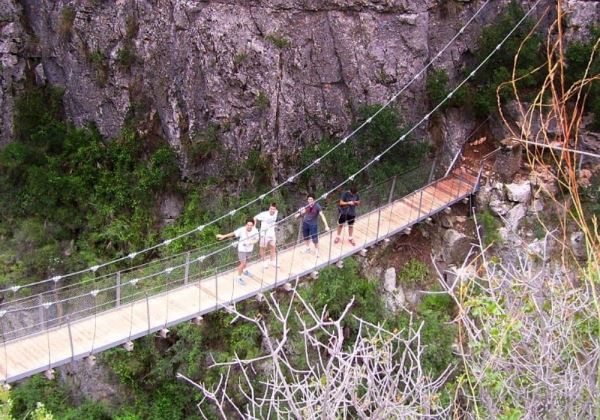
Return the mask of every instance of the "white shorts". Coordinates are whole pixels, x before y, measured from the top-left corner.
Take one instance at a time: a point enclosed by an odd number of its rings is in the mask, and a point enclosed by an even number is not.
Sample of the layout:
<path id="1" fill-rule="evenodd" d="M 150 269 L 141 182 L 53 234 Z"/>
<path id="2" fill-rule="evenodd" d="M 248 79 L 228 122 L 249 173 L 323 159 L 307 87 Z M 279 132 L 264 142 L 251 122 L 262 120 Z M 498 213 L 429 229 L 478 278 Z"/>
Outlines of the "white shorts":
<path id="1" fill-rule="evenodd" d="M 260 247 L 266 247 L 270 245 L 273 246 L 275 246 L 276 242 L 276 238 L 273 236 L 262 236 L 261 234 L 259 244 Z"/>

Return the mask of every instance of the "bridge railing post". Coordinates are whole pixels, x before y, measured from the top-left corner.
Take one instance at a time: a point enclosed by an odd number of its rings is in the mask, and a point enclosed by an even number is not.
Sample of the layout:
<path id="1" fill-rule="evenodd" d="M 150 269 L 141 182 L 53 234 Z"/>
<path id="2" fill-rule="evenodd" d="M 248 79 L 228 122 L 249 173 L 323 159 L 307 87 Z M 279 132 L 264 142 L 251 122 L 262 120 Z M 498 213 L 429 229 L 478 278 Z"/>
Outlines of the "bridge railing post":
<path id="1" fill-rule="evenodd" d="M 381 215 L 381 211 L 382 207 L 379 207 L 378 210 L 377 225 L 376 238 L 379 239 L 380 235 L 380 229 Z"/>
<path id="2" fill-rule="evenodd" d="M 334 231 L 337 232 L 337 222 L 338 221 L 334 222 L 336 224 L 336 228 L 333 230 L 329 232 L 329 239 L 328 258 L 328 265 L 331 264 L 332 247 L 333 243 L 333 239 Z"/>
<path id="3" fill-rule="evenodd" d="M 275 269 L 274 284 L 276 285 L 278 284 L 279 268 L 279 248 L 278 250 L 276 245 L 275 260 Z M 263 292 L 264 286 L 262 280 L 261 282 L 261 286 L 260 293 L 263 294 Z"/>
<path id="4" fill-rule="evenodd" d="M 67 325 L 69 338 L 71 354 L 71 359 L 73 362 L 74 358 L 74 347 L 72 333 L 71 329 L 71 325 L 69 315 L 67 315 L 66 318 Z"/>
<path id="5" fill-rule="evenodd" d="M 218 279 L 218 273 L 219 272 L 215 271 L 215 310 L 218 309 L 219 305 Z"/>
<path id="6" fill-rule="evenodd" d="M 43 331 L 45 328 L 45 317 L 43 303 L 43 299 L 42 295 L 38 295 L 38 312 L 40 329 Z"/>
<path id="7" fill-rule="evenodd" d="M 433 211 L 433 210 L 436 205 L 435 203 L 439 193 L 437 190 L 438 186 L 438 182 L 436 182 L 432 185 L 434 186 L 433 196 L 428 214 L 427 216 L 430 216 Z"/>
<path id="8" fill-rule="evenodd" d="M 189 276 L 190 256 L 190 252 L 189 250 L 186 254 L 185 264 L 184 269 L 184 284 L 187 284 L 189 280 Z"/>
<path id="9" fill-rule="evenodd" d="M 149 297 L 147 292 L 145 292 L 146 307 L 147 321 L 148 335 L 150 334 L 151 328 L 150 306 L 149 303 Z"/>
<path id="10" fill-rule="evenodd" d="M 391 186 L 388 199 L 388 204 L 392 202 L 394 197 L 394 191 L 395 189 L 397 176 L 395 175 L 392 179 Z"/>
<path id="11" fill-rule="evenodd" d="M 422 202 L 423 195 L 424 189 L 422 189 L 424 188 L 420 189 L 419 197 L 419 201 L 417 217 L 416 219 L 419 220 L 421 216 Z"/>
<path id="12" fill-rule="evenodd" d="M 121 273 L 119 270 L 116 274 L 116 307 L 119 307 L 121 302 Z"/>

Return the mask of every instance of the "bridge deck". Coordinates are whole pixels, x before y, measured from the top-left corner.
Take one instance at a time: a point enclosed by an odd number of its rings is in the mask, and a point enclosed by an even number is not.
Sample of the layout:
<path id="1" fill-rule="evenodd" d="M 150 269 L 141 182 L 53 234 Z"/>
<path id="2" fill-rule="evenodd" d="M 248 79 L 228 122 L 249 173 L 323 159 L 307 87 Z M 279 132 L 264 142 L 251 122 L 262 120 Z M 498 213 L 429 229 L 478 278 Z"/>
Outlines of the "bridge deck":
<path id="1" fill-rule="evenodd" d="M 197 279 L 179 288 L 120 306 L 83 319 L 4 343 L 0 349 L 0 381 L 12 382 L 42 371 L 76 360 L 213 311 L 235 302 L 243 300 L 276 287 L 338 261 L 409 227 L 470 195 L 475 187 L 475 179 L 470 176 L 458 177 L 454 174 L 435 182 L 400 199 L 357 218 L 354 230 L 355 247 L 345 240 L 335 245 L 333 231 L 319 235 L 320 255 L 304 254 L 302 243 L 277 252 L 279 268 L 266 268 L 258 261 L 249 265 L 248 269 L 254 275 L 246 278 L 246 285 L 237 284 L 235 270 L 225 271 L 207 278 Z"/>

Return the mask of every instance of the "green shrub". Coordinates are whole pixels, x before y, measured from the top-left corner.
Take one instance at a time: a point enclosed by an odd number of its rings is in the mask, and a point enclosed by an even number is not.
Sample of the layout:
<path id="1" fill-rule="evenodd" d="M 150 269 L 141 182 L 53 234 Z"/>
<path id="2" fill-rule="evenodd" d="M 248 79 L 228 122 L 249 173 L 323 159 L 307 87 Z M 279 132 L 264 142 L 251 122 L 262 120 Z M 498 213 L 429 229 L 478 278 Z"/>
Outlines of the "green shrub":
<path id="1" fill-rule="evenodd" d="M 290 40 L 285 37 L 284 36 L 277 33 L 271 33 L 264 36 L 265 40 L 269 42 L 275 46 L 280 49 L 288 48 L 291 44 Z"/>
<path id="2" fill-rule="evenodd" d="M 72 419 L 109 420 L 111 417 L 107 409 L 103 404 L 94 402 L 87 400 L 75 407 L 64 387 L 60 382 L 55 381 L 49 381 L 40 375 L 35 375 L 24 382 L 17 385 L 11 392 L 12 405 L 11 414 L 15 419 L 30 418 L 31 412 L 38 412 L 32 417 L 35 418 L 44 411 L 49 414 L 52 413 L 56 419 Z M 43 403 L 44 410 L 39 410 L 39 403 Z"/>
<path id="3" fill-rule="evenodd" d="M 399 138 L 405 132 L 401 117 L 394 108 L 385 108 L 352 138 L 346 144 L 339 147 L 322 160 L 318 167 L 304 172 L 301 178 L 301 182 L 306 185 L 310 182 L 322 181 L 325 186 L 340 182 L 358 171 L 366 162 L 365 156 L 374 156 L 380 153 Z M 398 144 L 367 171 L 362 173 L 354 181 L 359 185 L 366 185 L 382 181 L 418 165 L 429 151 L 429 146 L 424 143 L 413 142 L 408 139 Z M 325 135 L 317 144 L 305 146 L 300 153 L 298 161 L 303 168 L 321 156 L 338 142 Z M 379 105 L 366 105 L 359 109 L 358 118 L 353 126 L 356 127 L 361 124 L 382 107 Z M 315 186 L 307 186 L 307 189 L 316 190 Z"/>
<path id="4" fill-rule="evenodd" d="M 78 258 L 87 261 L 90 255 L 109 255 L 142 246 L 156 237 L 156 218 L 150 206 L 165 189 L 174 188 L 180 176 L 175 153 L 160 141 L 146 142 L 133 132 L 124 131 L 120 137 L 105 144 L 95 127 L 76 128 L 62 120 L 61 98 L 59 92 L 49 87 L 27 89 L 18 101 L 15 122 L 16 140 L 0 151 L 0 202 L 4 217 L 0 225 L 0 229 L 6 236 L 5 242 L 13 249 L 18 250 L 17 259 L 5 275 L 12 277 L 43 275 L 53 270 L 62 271 L 79 265 Z M 65 260 L 63 254 L 66 246 L 83 251 Z"/>
<path id="5" fill-rule="evenodd" d="M 252 181 L 250 184 L 255 187 L 259 187 L 259 189 L 264 186 L 269 186 L 273 175 L 273 170 L 272 159 L 265 154 L 263 154 L 256 150 L 251 150 L 245 164 L 248 172 L 252 174 Z"/>
<path id="6" fill-rule="evenodd" d="M 424 296 L 419 307 L 420 319 L 424 322 L 421 334 L 422 341 L 425 345 L 425 349 L 423 355 L 423 366 L 425 371 L 430 372 L 435 376 L 440 374 L 454 361 L 454 357 L 452 353 L 452 345 L 455 341 L 456 329 L 454 325 L 449 323 L 454 305 L 451 297 L 446 294 L 441 294 L 437 293 Z"/>
<path id="7" fill-rule="evenodd" d="M 136 57 L 135 53 L 131 44 L 127 43 L 117 51 L 116 58 L 117 63 L 126 70 L 130 70 L 131 66 L 136 62 Z"/>
<path id="8" fill-rule="evenodd" d="M 485 245 L 487 246 L 494 243 L 499 244 L 502 240 L 502 239 L 498 231 L 501 225 L 497 219 L 488 209 L 486 211 L 479 213 L 477 219 L 481 226 L 483 230 L 483 240 Z"/>
<path id="9" fill-rule="evenodd" d="M 72 32 L 74 22 L 76 15 L 75 9 L 70 6 L 66 6 L 61 9 L 61 11 L 58 26 L 58 35 L 62 40 L 66 40 L 70 39 Z"/>
<path id="10" fill-rule="evenodd" d="M 236 67 L 241 65 L 246 60 L 248 56 L 246 52 L 240 52 L 236 54 L 233 59 L 233 62 Z"/>
<path id="11" fill-rule="evenodd" d="M 218 126 L 214 125 L 210 125 L 203 130 L 194 133 L 187 146 L 187 150 L 189 158 L 192 162 L 200 163 L 213 158 L 222 150 L 222 145 Z"/>
<path id="12" fill-rule="evenodd" d="M 566 59 L 567 70 L 565 74 L 567 82 L 570 85 L 583 78 L 587 69 L 588 73 L 587 78 L 600 74 L 600 51 L 596 51 L 593 59 L 591 63 L 589 62 L 593 52 L 594 45 L 600 37 L 600 24 L 589 28 L 590 37 L 585 41 L 574 41 L 569 45 L 565 55 Z M 583 90 L 587 95 L 586 110 L 593 113 L 594 117 L 591 128 L 594 130 L 600 130 L 600 81 L 596 80 L 591 83 Z"/>
<path id="13" fill-rule="evenodd" d="M 96 82 L 101 86 L 103 86 L 107 83 L 109 75 L 109 65 L 108 60 L 104 53 L 98 49 L 88 54 L 87 58 L 92 67 L 94 71 L 95 77 Z"/>
<path id="14" fill-rule="evenodd" d="M 259 110 L 264 111 L 268 110 L 270 106 L 270 100 L 266 93 L 262 91 L 259 91 L 256 97 L 255 101 L 255 105 Z"/>
<path id="15" fill-rule="evenodd" d="M 449 79 L 447 73 L 444 69 L 434 69 L 427 75 L 426 86 L 426 91 L 428 100 L 431 108 L 435 107 L 443 101 L 447 97 L 451 90 L 448 86 Z M 456 107 L 464 105 L 466 101 L 467 91 L 464 85 L 456 91 L 450 99 L 449 99 L 435 112 L 440 112 L 449 107 Z"/>
<path id="16" fill-rule="evenodd" d="M 137 19 L 134 15 L 130 15 L 126 18 L 125 25 L 126 32 L 125 36 L 127 40 L 131 40 L 135 38 L 136 37 L 139 30 L 139 24 Z"/>
<path id="17" fill-rule="evenodd" d="M 345 267 L 341 270 L 335 267 L 326 268 L 320 272 L 319 280 L 312 284 L 301 292 L 307 300 L 320 312 L 326 305 L 329 315 L 334 319 L 339 317 L 353 296 L 355 300 L 352 310 L 354 315 L 373 323 L 380 322 L 385 316 L 380 296 L 377 290 L 377 283 L 362 278 L 359 274 L 357 262 L 350 257 L 345 260 Z M 348 317 L 345 321 L 350 328 L 356 325 L 354 318 Z"/>
<path id="18" fill-rule="evenodd" d="M 527 75 L 545 62 L 542 45 L 542 38 L 536 32 L 530 38 L 526 38 L 533 27 L 532 19 L 526 19 L 505 42 L 501 49 L 497 51 L 475 75 L 468 83 L 469 96 L 472 100 L 472 107 L 477 116 L 486 117 L 490 114 L 495 112 L 497 107 L 496 90 L 499 85 L 511 79 L 512 70 L 515 58 L 518 54 L 516 77 Z M 496 23 L 483 29 L 477 44 L 478 48 L 475 54 L 475 62 L 480 63 L 490 54 L 524 15 L 523 9 L 517 1 L 512 0 L 505 12 L 501 15 Z M 525 77 L 517 83 L 517 87 L 520 91 L 523 99 L 529 99 L 528 92 L 534 93 L 545 75 L 542 70 L 536 73 Z M 512 93 L 507 86 L 501 93 L 501 99 L 504 101 L 512 97 Z"/>
<path id="19" fill-rule="evenodd" d="M 427 265 L 415 258 L 411 258 L 408 262 L 403 265 L 397 275 L 399 280 L 402 284 L 411 285 L 423 284 L 423 282 L 428 278 L 429 272 Z"/>

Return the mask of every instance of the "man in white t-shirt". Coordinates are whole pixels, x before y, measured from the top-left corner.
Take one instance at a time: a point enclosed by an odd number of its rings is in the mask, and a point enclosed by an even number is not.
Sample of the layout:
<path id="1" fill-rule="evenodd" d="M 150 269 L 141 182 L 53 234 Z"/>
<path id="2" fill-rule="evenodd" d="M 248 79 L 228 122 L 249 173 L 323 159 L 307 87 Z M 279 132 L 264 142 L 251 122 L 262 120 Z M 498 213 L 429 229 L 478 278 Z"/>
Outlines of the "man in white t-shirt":
<path id="1" fill-rule="evenodd" d="M 242 274 L 251 275 L 248 271 L 244 271 L 247 265 L 247 262 L 253 250 L 254 245 L 259 239 L 259 234 L 255 226 L 255 221 L 251 218 L 246 219 L 246 225 L 241 227 L 230 233 L 224 234 L 217 234 L 216 239 L 221 240 L 234 237 L 238 239 L 237 245 L 239 262 L 240 262 L 237 271 L 238 282 L 243 285 L 246 284 L 242 277 Z"/>
<path id="2" fill-rule="evenodd" d="M 264 267 L 269 268 L 269 261 L 265 260 L 265 256 L 267 247 L 270 247 L 270 265 L 274 267 L 279 267 L 276 263 L 276 237 L 275 228 L 278 216 L 278 212 L 276 203 L 271 203 L 268 211 L 264 211 L 256 215 L 254 218 L 255 226 L 258 221 L 261 221 L 260 230 L 260 240 L 259 244 L 260 248 L 259 252 L 262 260 L 264 260 Z"/>

